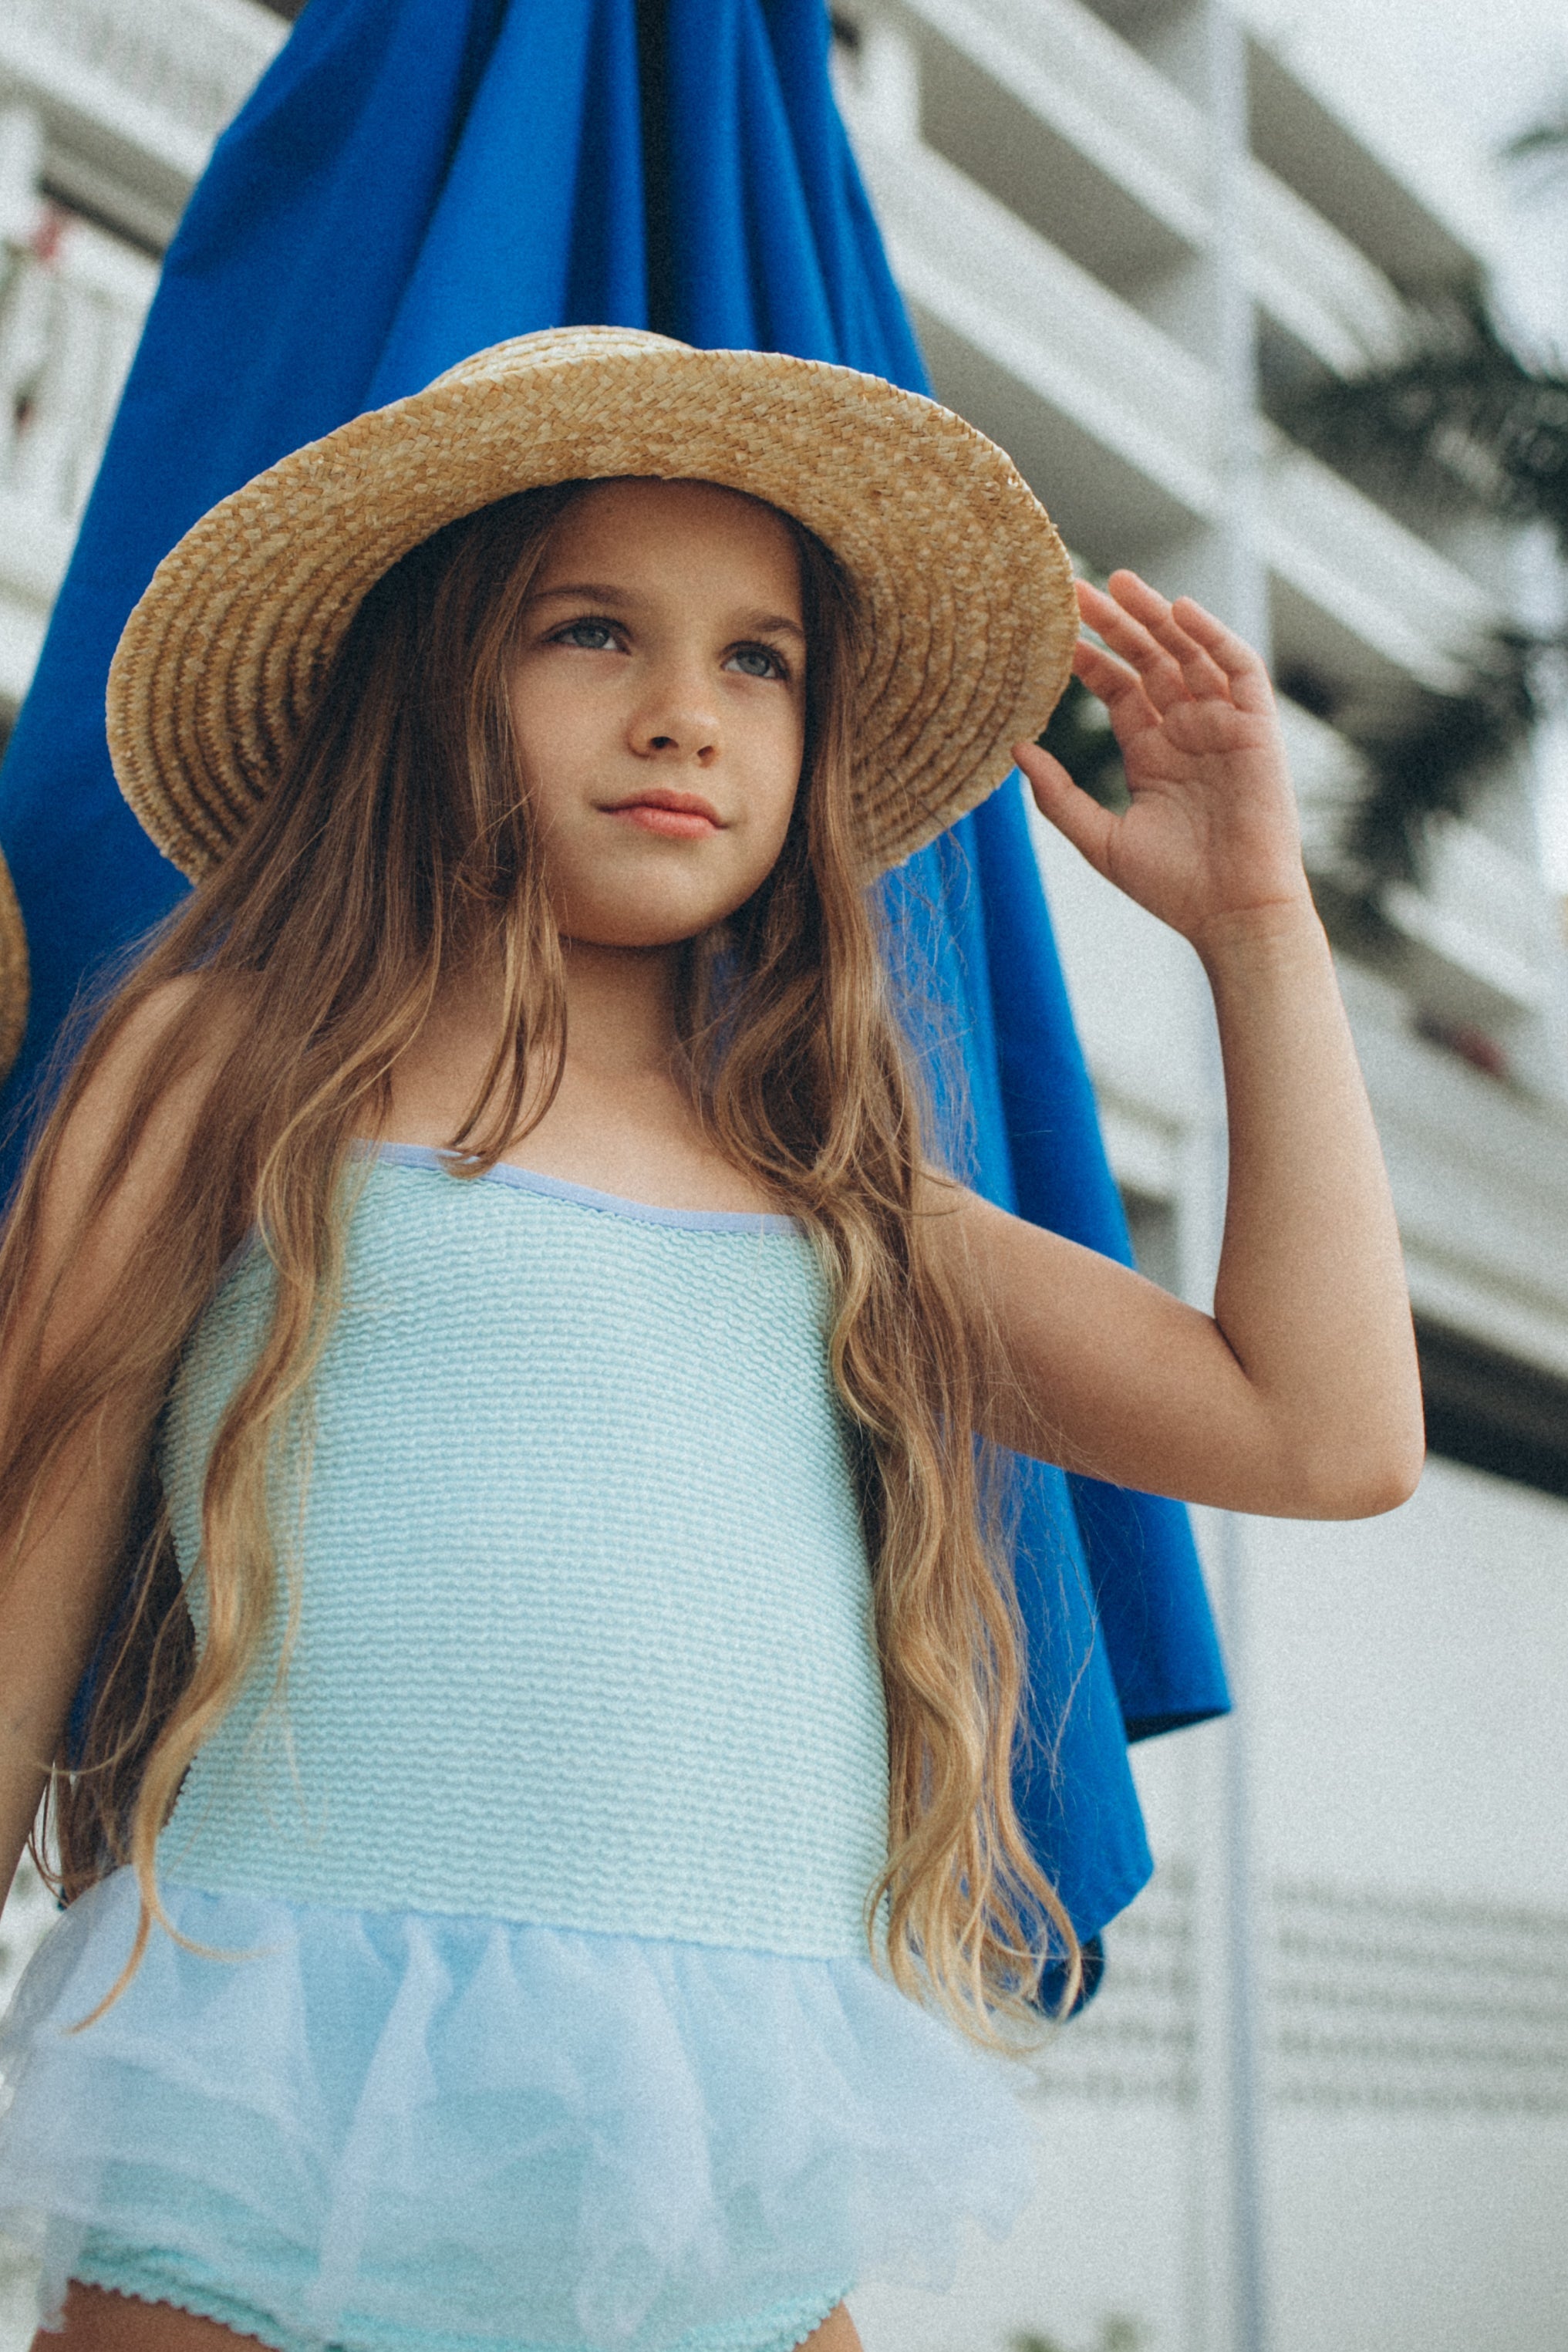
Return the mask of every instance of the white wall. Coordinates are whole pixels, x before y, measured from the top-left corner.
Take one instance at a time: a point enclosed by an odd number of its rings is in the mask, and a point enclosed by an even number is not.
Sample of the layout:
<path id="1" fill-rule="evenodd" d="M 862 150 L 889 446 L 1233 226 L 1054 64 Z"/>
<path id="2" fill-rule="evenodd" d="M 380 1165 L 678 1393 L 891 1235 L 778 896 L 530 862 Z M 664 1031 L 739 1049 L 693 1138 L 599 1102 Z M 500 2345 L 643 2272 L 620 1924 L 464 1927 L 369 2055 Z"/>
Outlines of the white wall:
<path id="1" fill-rule="evenodd" d="M 1382 1519 L 1333 1525 L 1260 1521 L 1254 1539 L 1253 1650 L 1259 1684 L 1258 1807 L 1261 1834 L 1275 1871 L 1501 1904 L 1568 1905 L 1568 1503 L 1436 1459 L 1409 1504 Z"/>

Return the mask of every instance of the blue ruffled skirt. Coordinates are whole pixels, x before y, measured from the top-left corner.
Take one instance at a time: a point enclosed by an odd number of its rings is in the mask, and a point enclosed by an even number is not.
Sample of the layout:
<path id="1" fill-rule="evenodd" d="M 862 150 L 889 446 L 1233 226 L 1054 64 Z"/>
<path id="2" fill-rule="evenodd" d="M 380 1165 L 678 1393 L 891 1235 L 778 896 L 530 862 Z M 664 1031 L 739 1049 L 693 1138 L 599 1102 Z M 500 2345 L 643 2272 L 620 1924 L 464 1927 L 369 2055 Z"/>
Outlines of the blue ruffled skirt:
<path id="1" fill-rule="evenodd" d="M 807 2336 L 850 2287 L 879 2274 L 943 2284 L 967 2215 L 998 2236 L 1010 2227 L 1032 2184 L 1030 2136 L 1006 2061 L 989 2059 L 898 1993 L 865 1958 L 810 1958 L 429 1913 L 353 1911 L 166 1885 L 169 1913 L 183 1936 L 242 1959 L 192 1953 L 158 1931 L 131 1987 L 99 2021 L 71 2033 L 113 1982 L 130 1948 L 138 1907 L 131 1874 L 120 1871 L 77 1902 L 45 1939 L 0 2030 L 0 2219 L 37 2235 L 52 2312 L 73 2275 L 196 2308 L 292 2352 L 324 2346 L 425 2352 L 593 2347 L 620 2352 L 776 2352 Z"/>

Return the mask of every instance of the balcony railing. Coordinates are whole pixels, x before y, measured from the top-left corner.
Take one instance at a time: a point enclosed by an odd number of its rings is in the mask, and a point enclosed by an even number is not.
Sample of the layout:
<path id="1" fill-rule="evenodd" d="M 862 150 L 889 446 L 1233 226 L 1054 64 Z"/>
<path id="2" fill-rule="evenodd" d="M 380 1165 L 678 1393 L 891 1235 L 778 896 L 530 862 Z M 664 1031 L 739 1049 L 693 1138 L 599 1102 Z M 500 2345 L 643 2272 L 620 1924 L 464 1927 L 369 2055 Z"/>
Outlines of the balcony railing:
<path id="1" fill-rule="evenodd" d="M 8 0 L 0 13 L 0 86 L 8 95 L 0 121 L 0 710 L 25 694 L 156 279 L 156 264 L 144 248 L 166 239 L 218 136 L 287 37 L 287 26 L 253 0 Z M 77 215 L 75 205 L 126 227 L 121 239 Z M 65 205 L 42 200 L 46 187 L 67 198 Z"/>

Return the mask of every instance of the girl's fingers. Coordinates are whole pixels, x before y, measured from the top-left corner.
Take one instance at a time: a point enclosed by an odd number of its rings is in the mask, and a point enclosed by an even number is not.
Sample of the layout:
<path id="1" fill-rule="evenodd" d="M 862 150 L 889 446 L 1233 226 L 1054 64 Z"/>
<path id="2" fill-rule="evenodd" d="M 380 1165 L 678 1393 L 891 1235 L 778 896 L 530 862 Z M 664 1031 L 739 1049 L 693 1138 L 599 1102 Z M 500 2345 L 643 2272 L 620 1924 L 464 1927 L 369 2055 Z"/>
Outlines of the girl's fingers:
<path id="1" fill-rule="evenodd" d="M 1012 745 L 1014 761 L 1029 781 L 1038 808 L 1089 862 L 1103 870 L 1116 819 L 1075 783 L 1066 770 L 1055 758 L 1027 740 Z"/>
<path id="2" fill-rule="evenodd" d="M 1161 710 L 1187 697 L 1188 690 L 1181 665 L 1154 636 L 1139 614 L 1130 611 L 1124 603 L 1084 583 L 1078 583 L 1081 615 L 1118 656 L 1136 671 L 1151 701 Z M 1125 574 L 1115 577 L 1131 579 L 1134 575 Z"/>
<path id="3" fill-rule="evenodd" d="M 1191 598 L 1183 596 L 1171 608 L 1174 618 L 1179 614 L 1177 625 L 1200 645 L 1207 656 L 1224 676 L 1237 708 L 1250 711 L 1265 710 L 1271 707 L 1272 692 L 1265 663 L 1253 646 Z"/>
<path id="4" fill-rule="evenodd" d="M 1174 606 L 1166 604 L 1160 614 L 1149 623 L 1151 631 L 1179 667 L 1186 690 L 1194 699 L 1230 699 L 1230 680 L 1227 672 L 1215 662 L 1206 646 L 1185 629 L 1175 617 Z"/>
<path id="5" fill-rule="evenodd" d="M 1074 650 L 1073 671 L 1080 680 L 1105 707 L 1121 730 L 1158 724 L 1159 715 L 1136 671 L 1103 648 L 1081 636 Z"/>
<path id="6" fill-rule="evenodd" d="M 1227 673 L 1213 660 L 1203 642 L 1186 630 L 1176 617 L 1172 604 L 1134 572 L 1123 570 L 1112 575 L 1116 601 L 1124 603 L 1153 641 L 1158 644 L 1179 672 L 1185 692 L 1194 699 L 1229 698 L 1229 681 Z M 1197 614 L 1203 610 L 1187 600 L 1182 600 Z"/>
<path id="7" fill-rule="evenodd" d="M 1261 664 L 1248 646 L 1192 599 L 1184 597 L 1174 605 L 1136 574 L 1125 570 L 1112 574 L 1113 595 L 1095 592 L 1094 626 L 1131 659 L 1137 659 L 1131 630 L 1135 628 L 1151 646 L 1156 646 L 1180 677 L 1182 692 L 1195 699 L 1237 699 L 1236 687 L 1245 682 L 1247 690 L 1238 707 L 1260 708 L 1259 688 L 1266 704 L 1267 685 Z M 1124 615 L 1117 636 L 1110 635 L 1117 626 L 1113 615 Z"/>

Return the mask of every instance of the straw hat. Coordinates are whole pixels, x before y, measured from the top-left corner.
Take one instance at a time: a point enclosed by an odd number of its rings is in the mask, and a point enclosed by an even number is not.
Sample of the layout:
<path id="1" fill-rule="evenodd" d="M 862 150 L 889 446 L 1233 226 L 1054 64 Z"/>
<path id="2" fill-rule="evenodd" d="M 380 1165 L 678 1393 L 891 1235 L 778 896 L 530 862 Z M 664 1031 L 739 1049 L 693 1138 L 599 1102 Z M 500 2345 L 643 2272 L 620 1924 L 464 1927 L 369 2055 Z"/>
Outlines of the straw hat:
<path id="1" fill-rule="evenodd" d="M 417 394 L 356 419 L 287 457 L 210 510 L 163 561 L 125 628 L 110 675 L 107 725 L 116 774 L 131 808 L 163 853 L 195 879 L 234 842 L 298 738 L 354 611 L 378 577 L 438 528 L 509 493 L 564 479 L 623 476 L 706 479 L 748 493 L 791 513 L 831 546 L 859 590 L 869 622 L 857 699 L 855 789 L 868 872 L 902 861 L 984 798 L 1008 772 L 1011 742 L 1040 732 L 1067 680 L 1078 621 L 1068 559 L 1047 514 L 1001 450 L 950 411 L 867 374 L 780 354 L 700 350 L 636 331 L 580 327 L 527 335 L 476 354 Z"/>

